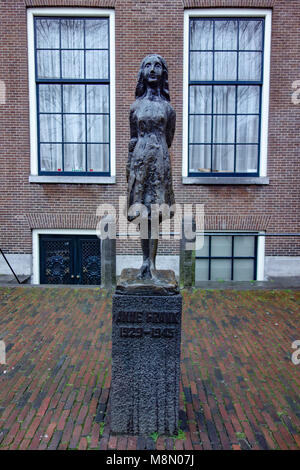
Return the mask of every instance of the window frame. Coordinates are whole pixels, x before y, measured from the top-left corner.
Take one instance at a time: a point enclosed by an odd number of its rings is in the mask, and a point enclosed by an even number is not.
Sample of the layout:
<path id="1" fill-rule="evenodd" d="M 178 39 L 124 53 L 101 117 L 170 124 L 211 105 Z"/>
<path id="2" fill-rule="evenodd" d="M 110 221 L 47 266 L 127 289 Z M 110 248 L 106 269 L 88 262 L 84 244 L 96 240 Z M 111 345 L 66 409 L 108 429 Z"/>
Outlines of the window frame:
<path id="1" fill-rule="evenodd" d="M 265 233 L 261 231 L 238 231 L 214 230 L 203 232 L 202 236 L 204 244 L 204 237 L 209 237 L 209 256 L 198 256 L 195 252 L 195 270 L 196 268 L 196 263 L 198 259 L 207 259 L 209 264 L 209 278 L 211 274 L 211 261 L 215 259 L 226 259 L 231 260 L 231 280 L 225 282 L 241 282 L 237 280 L 233 280 L 234 268 L 234 259 L 254 259 L 254 266 L 253 270 L 254 278 L 251 280 L 260 281 L 264 280 L 264 271 Z M 231 236 L 231 256 L 211 256 L 211 236 Z M 234 256 L 234 239 L 238 236 L 247 236 L 254 237 L 254 256 Z M 198 281 L 196 282 L 207 282 L 209 281 Z M 215 283 L 219 281 L 211 281 Z M 249 283 L 250 281 L 244 281 Z"/>
<path id="2" fill-rule="evenodd" d="M 271 10 L 249 9 L 234 9 L 220 8 L 218 9 L 197 9 L 185 10 L 184 19 L 184 65 L 183 88 L 183 148 L 182 171 L 183 183 L 188 184 L 268 184 L 267 171 L 268 122 L 269 106 L 270 57 L 271 47 L 271 24 L 272 14 Z M 258 173 L 215 173 L 211 174 L 207 172 L 199 173 L 193 173 L 189 171 L 189 93 L 190 82 L 189 77 L 190 37 L 190 18 L 202 18 L 206 19 L 213 18 L 217 19 L 226 18 L 234 19 L 251 18 L 264 18 L 264 24 L 263 47 L 262 78 L 260 110 L 259 132 L 260 138 L 258 146 Z M 210 86 L 219 84 L 217 82 L 205 82 Z M 243 85 L 243 81 L 235 82 L 235 85 Z M 232 84 L 228 81 L 228 85 Z M 237 145 L 236 141 L 233 145 Z"/>
<path id="3" fill-rule="evenodd" d="M 108 9 L 82 8 L 36 8 L 27 10 L 28 42 L 29 91 L 30 109 L 30 172 L 29 181 L 40 183 L 46 182 L 53 183 L 114 183 L 116 171 L 115 158 L 115 14 L 114 10 Z M 48 80 L 38 79 L 36 72 L 37 63 L 36 58 L 35 31 L 35 17 L 73 18 L 78 19 L 99 18 L 108 17 L 109 39 L 109 52 L 108 56 L 109 70 L 109 76 L 108 80 L 109 88 L 109 140 L 110 152 L 109 161 L 110 173 L 74 172 L 40 172 L 39 141 L 39 134 L 38 87 L 39 83 L 52 82 L 56 82 L 60 84 L 66 83 L 99 83 L 103 82 L 102 80 L 84 79 L 79 81 L 75 79 Z"/>
<path id="4" fill-rule="evenodd" d="M 92 229 L 33 229 L 32 232 L 32 284 L 40 285 L 40 235 L 64 235 L 68 236 L 79 235 L 93 235 L 93 236 L 97 235 L 97 231 Z M 102 254 L 102 242 L 100 239 L 100 249 Z"/>

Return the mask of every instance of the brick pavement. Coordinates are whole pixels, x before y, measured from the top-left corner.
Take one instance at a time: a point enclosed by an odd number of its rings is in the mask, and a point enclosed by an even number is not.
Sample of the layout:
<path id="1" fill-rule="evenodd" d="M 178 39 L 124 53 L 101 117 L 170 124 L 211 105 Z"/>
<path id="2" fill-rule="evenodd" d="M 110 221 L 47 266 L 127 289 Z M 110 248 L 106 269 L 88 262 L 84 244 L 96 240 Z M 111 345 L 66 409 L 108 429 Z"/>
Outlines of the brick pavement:
<path id="1" fill-rule="evenodd" d="M 111 331 L 111 296 L 97 288 L 84 289 L 25 287 L 2 287 L 0 291 L 0 338 L 6 342 L 7 365 L 0 365 L 0 449 L 176 449 L 180 450 L 209 449 L 300 449 L 300 366 L 291 362 L 292 342 L 300 338 L 299 306 L 300 291 L 277 290 L 270 291 L 201 290 L 183 291 L 184 298 L 180 406 L 180 431 L 178 436 L 114 436 L 110 434 L 109 410 Z"/>

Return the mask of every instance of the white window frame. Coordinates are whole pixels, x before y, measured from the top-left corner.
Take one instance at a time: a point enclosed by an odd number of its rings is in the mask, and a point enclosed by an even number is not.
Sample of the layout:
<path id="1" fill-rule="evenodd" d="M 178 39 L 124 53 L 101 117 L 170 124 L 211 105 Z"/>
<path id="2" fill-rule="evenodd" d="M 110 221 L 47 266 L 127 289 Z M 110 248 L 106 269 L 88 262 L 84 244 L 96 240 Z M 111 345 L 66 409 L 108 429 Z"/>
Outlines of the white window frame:
<path id="1" fill-rule="evenodd" d="M 115 51 L 115 14 L 114 10 L 108 9 L 82 8 L 31 8 L 27 10 L 27 28 L 28 50 L 29 95 L 30 123 L 30 171 L 29 182 L 46 183 L 102 183 L 104 184 L 115 183 L 116 168 L 115 157 L 116 153 L 115 146 Z M 36 16 L 85 17 L 109 17 L 110 45 L 110 54 L 109 58 L 110 66 L 110 176 L 92 176 L 38 175 L 38 155 L 37 116 L 36 84 L 35 69 L 34 16 Z"/>
<path id="2" fill-rule="evenodd" d="M 185 10 L 184 15 L 184 53 L 183 76 L 183 135 L 182 176 L 183 183 L 188 184 L 268 184 L 267 171 L 268 131 L 269 105 L 270 71 L 271 43 L 271 33 L 272 11 L 264 9 L 219 8 L 217 9 L 197 9 Z M 191 17 L 263 17 L 265 21 L 264 53 L 263 72 L 262 98 L 261 117 L 261 135 L 259 176 L 253 177 L 249 173 L 249 177 L 241 177 L 237 176 L 229 177 L 194 177 L 188 176 L 188 102 L 189 84 L 188 80 L 189 60 L 189 22 Z"/>
<path id="3" fill-rule="evenodd" d="M 207 233 L 212 234 L 214 233 L 219 234 L 225 234 L 223 235 L 232 234 L 237 235 L 245 233 L 250 236 L 253 235 L 257 235 L 256 271 L 256 281 L 263 281 L 265 276 L 265 231 L 255 231 L 251 230 L 247 231 L 239 230 L 207 230 L 200 234 L 202 239 Z M 241 282 L 239 281 L 227 281 L 230 282 Z M 210 281 L 202 281 L 205 282 L 212 282 Z M 247 282 L 249 281 L 244 281 Z"/>

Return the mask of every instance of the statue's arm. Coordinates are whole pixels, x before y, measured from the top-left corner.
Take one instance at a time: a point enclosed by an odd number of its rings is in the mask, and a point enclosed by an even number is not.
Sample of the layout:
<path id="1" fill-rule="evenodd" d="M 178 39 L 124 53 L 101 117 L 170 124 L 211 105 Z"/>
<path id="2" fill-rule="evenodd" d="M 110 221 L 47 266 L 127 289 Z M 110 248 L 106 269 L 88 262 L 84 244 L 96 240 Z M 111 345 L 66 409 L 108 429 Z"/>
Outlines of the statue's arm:
<path id="1" fill-rule="evenodd" d="M 168 147 L 170 147 L 172 143 L 174 137 L 176 122 L 176 115 L 175 111 L 171 108 L 167 124 L 166 133 L 166 139 Z"/>
<path id="2" fill-rule="evenodd" d="M 129 119 L 130 123 L 130 139 L 128 147 L 128 160 L 126 170 L 126 174 L 127 182 L 128 182 L 130 171 L 131 161 L 133 152 L 138 139 L 137 124 L 134 112 L 134 109 L 131 108 L 130 113 Z"/>

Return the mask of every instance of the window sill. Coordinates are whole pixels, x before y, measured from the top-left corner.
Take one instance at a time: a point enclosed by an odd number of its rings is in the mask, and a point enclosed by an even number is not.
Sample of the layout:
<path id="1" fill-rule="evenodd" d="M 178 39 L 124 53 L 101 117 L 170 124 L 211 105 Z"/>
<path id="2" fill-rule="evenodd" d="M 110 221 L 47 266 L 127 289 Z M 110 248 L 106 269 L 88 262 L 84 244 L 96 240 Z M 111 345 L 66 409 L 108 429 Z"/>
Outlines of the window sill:
<path id="1" fill-rule="evenodd" d="M 29 175 L 29 183 L 50 183 L 63 184 L 67 183 L 74 184 L 115 184 L 116 180 L 115 176 L 62 176 L 40 175 Z"/>
<path id="2" fill-rule="evenodd" d="M 201 185 L 269 185 L 269 177 L 182 177 L 182 184 Z"/>

